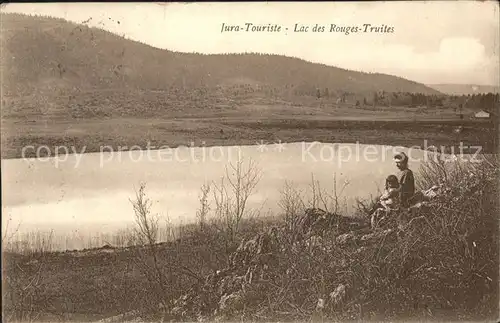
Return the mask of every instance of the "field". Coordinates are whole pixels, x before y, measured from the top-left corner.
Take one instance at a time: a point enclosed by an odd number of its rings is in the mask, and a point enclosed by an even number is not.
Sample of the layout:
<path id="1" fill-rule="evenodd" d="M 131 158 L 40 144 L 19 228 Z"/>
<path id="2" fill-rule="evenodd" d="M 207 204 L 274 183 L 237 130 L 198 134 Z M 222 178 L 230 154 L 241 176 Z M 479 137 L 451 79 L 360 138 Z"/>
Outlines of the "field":
<path id="1" fill-rule="evenodd" d="M 48 115 L 35 112 L 22 115 L 12 112 L 2 118 L 2 158 L 22 158 L 22 147 L 34 145 L 26 151 L 24 157 L 34 157 L 36 149 L 41 146 L 50 147 L 52 156 L 57 146 L 67 147 L 71 152 L 99 152 L 105 145 L 115 150 L 127 150 L 134 145 L 146 149 L 149 142 L 150 148 L 186 146 L 245 145 L 261 143 L 315 141 L 327 142 L 414 146 L 434 145 L 447 147 L 458 146 L 462 141 L 465 146 L 471 145 L 484 147 L 482 152 L 490 152 L 494 150 L 497 131 L 493 122 L 472 119 L 468 116 L 461 121 L 452 109 L 436 108 L 384 107 L 360 107 L 346 104 L 340 105 L 313 99 L 308 102 L 262 101 L 240 99 L 232 103 L 215 105 L 210 108 L 196 107 L 183 110 L 173 110 L 119 111 L 100 106 L 94 111 L 97 115 L 111 111 L 108 116 L 93 116 L 89 112 L 81 117 L 70 116 L 65 112 L 51 111 Z M 41 149 L 38 156 L 44 157 L 48 155 L 48 150 Z M 459 126 L 461 131 L 456 131 Z"/>

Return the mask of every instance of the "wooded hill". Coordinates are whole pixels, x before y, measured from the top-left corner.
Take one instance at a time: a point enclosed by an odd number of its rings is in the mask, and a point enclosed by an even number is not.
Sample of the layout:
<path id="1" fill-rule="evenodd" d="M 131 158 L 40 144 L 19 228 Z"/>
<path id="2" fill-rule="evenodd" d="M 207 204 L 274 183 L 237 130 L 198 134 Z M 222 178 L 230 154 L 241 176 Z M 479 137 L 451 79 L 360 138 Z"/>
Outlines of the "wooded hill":
<path id="1" fill-rule="evenodd" d="M 375 91 L 438 94 L 439 92 L 422 84 L 391 75 L 363 73 L 305 61 L 300 59 L 283 56 L 251 53 L 243 54 L 207 55 L 192 53 L 180 53 L 155 48 L 103 30 L 54 18 L 39 16 L 29 16 L 17 14 L 2 14 L 2 80 L 4 96 L 19 96 L 35 92 L 71 91 L 116 89 L 125 90 L 190 90 L 200 88 L 227 87 L 243 85 L 255 88 L 270 88 L 278 91 L 284 89 L 298 93 L 310 92 L 314 95 L 317 89 L 326 89 L 331 94 L 344 92 L 361 93 L 371 93 Z"/>

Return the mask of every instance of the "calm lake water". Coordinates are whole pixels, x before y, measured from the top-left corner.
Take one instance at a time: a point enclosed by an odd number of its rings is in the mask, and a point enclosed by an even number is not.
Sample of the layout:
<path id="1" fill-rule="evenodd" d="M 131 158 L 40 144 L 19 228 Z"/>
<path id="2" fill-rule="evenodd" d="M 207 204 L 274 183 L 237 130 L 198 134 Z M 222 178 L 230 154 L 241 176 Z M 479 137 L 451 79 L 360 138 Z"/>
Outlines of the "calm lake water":
<path id="1" fill-rule="evenodd" d="M 226 165 L 237 162 L 239 155 L 245 162 L 251 159 L 255 161 L 263 175 L 250 202 L 251 206 L 261 208 L 262 213 L 279 211 L 277 203 L 286 180 L 299 189 L 306 190 L 311 183 L 311 176 L 318 180 L 323 188 L 332 189 L 334 173 L 339 187 L 346 181 L 350 182 L 342 194 L 350 204 L 355 197 L 366 197 L 377 192 L 377 188 L 382 189 L 386 175 L 398 173 L 392 158 L 395 152 L 406 151 L 412 159 L 422 160 L 425 152 L 395 147 L 351 144 L 324 144 L 315 142 L 311 143 L 272 144 L 264 146 L 188 147 L 151 151 L 132 151 L 77 154 L 41 159 L 15 159 L 1 160 L 3 221 L 10 219 L 9 228 L 21 222 L 19 230 L 28 231 L 39 229 L 107 231 L 131 224 L 134 216 L 130 201 L 141 182 L 146 183 L 146 192 L 153 202 L 153 210 L 175 223 L 187 223 L 195 219 L 200 189 L 203 183 L 220 179 L 224 174 Z M 409 167 L 418 172 L 419 161 L 412 161 Z"/>

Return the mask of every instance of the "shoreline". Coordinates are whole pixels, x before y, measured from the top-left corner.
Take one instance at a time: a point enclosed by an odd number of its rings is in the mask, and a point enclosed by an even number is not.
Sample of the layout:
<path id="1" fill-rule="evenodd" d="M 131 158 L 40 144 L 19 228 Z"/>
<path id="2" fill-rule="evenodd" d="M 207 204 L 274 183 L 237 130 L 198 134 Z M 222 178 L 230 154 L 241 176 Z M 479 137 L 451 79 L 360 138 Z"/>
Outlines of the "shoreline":
<path id="1" fill-rule="evenodd" d="M 1 160 L 34 160 L 38 158 L 57 158 L 60 156 L 68 156 L 113 153 L 123 153 L 157 151 L 172 149 L 198 149 L 222 147 L 227 148 L 257 147 L 261 145 L 269 146 L 280 145 L 311 144 L 315 143 L 329 145 L 327 144 L 340 145 L 356 145 L 388 147 L 412 149 L 423 151 L 433 152 L 432 150 L 416 145 L 387 144 L 371 143 L 356 141 L 358 142 L 329 142 L 313 140 L 314 141 L 306 141 L 284 142 L 277 143 L 273 142 L 263 143 L 264 144 L 258 143 L 253 144 L 249 143 L 237 144 L 229 143 L 206 145 L 191 145 L 191 146 L 179 144 L 174 146 L 165 146 L 136 149 L 131 149 L 134 147 L 138 147 L 138 145 L 133 145 L 127 149 L 122 149 L 122 147 L 118 146 L 120 149 L 110 151 L 104 150 L 84 150 L 83 152 L 73 151 L 62 154 L 55 154 L 30 157 L 17 156 L 13 157 L 1 157 Z M 498 152 L 488 150 L 480 149 L 480 146 L 472 145 L 463 145 L 463 149 L 460 153 L 465 155 L 482 154 L 497 154 Z M 444 145 L 434 145 L 430 144 L 429 146 L 435 146 L 437 149 L 437 153 L 447 154 L 451 154 L 454 152 L 460 152 L 460 145 L 452 145 L 448 146 Z"/>
<path id="2" fill-rule="evenodd" d="M 12 120 L 3 120 L 1 159 L 9 159 L 37 157 L 48 157 L 47 152 L 54 157 L 57 147 L 73 149 L 67 153 L 93 153 L 109 151 L 131 151 L 122 147 L 135 148 L 131 150 L 144 150 L 148 144 L 156 150 L 161 148 L 250 146 L 266 144 L 313 142 L 345 144 L 356 144 L 407 147 L 405 148 L 429 146 L 445 147 L 444 153 L 457 150 L 460 145 L 481 147 L 482 153 L 498 153 L 498 125 L 492 122 L 465 120 L 419 120 L 415 121 L 359 120 L 277 118 L 256 119 L 239 117 L 234 119 L 213 119 L 205 118 L 194 121 L 193 119 L 165 119 L 153 120 L 138 118 L 131 121 L 138 121 L 132 128 L 121 118 L 102 120 L 81 120 L 77 123 L 56 123 L 49 129 L 38 126 L 22 125 L 14 132 Z M 44 153 L 22 155 L 22 147 L 32 147 L 31 151 L 44 147 L 50 148 Z"/>

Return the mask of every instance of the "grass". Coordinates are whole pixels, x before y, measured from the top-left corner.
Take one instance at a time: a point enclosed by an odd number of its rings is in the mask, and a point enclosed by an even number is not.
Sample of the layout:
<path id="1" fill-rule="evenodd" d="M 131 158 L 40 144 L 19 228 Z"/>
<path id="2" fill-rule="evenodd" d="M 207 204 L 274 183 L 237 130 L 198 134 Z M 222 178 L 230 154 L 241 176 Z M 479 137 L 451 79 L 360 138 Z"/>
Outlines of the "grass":
<path id="1" fill-rule="evenodd" d="M 45 320 L 81 320 L 83 313 L 86 318 L 102 318 L 127 312 L 136 309 L 150 309 L 151 295 L 150 284 L 143 271 L 143 264 L 138 260 L 141 253 L 138 247 L 103 249 L 96 248 L 70 251 L 37 253 L 33 252 L 9 252 L 5 249 L 3 253 L 4 293 L 4 309 L 8 314 L 24 321 L 37 314 Z M 206 230 L 202 232 L 196 227 L 185 226 L 181 235 L 174 241 L 158 243 L 158 264 L 166 273 L 172 265 L 186 267 L 202 276 L 224 267 L 226 263 L 224 237 L 216 230 Z M 172 287 L 172 297 L 180 296 L 183 289 L 193 284 L 193 278 L 175 274 L 172 279 L 176 281 Z M 251 222 L 246 224 L 243 234 L 247 237 L 258 230 L 260 222 Z M 37 286 L 30 285 L 31 278 L 40 271 L 41 277 Z M 25 294 L 31 294 L 23 301 L 23 296 L 19 292 L 25 289 Z M 35 304 L 32 313 L 25 310 Z M 69 308 L 61 308 L 65 305 L 64 301 L 70 303 Z M 20 310 L 24 305 L 25 311 Z"/>
<path id="2" fill-rule="evenodd" d="M 452 164 L 448 170 L 447 190 L 429 206 L 413 210 L 411 216 L 405 212 L 395 215 L 396 223 L 368 235 L 344 234 L 337 226 L 309 237 L 304 240 L 290 240 L 289 225 L 278 226 L 276 230 L 262 232 L 256 241 L 269 239 L 262 252 L 242 244 L 235 256 L 248 262 L 237 261 L 228 269 L 229 273 L 188 293 L 187 300 L 180 300 L 178 313 L 187 310 L 188 316 L 173 316 L 174 320 L 189 320 L 201 315 L 208 320 L 278 321 L 313 320 L 341 321 L 346 320 L 493 320 L 498 319 L 498 216 L 499 212 L 498 193 L 499 163 L 493 159 L 486 159 L 480 165 L 468 164 L 462 165 Z M 423 166 L 422 172 L 428 180 L 436 166 L 432 162 Z M 228 306 L 222 306 L 219 300 L 231 300 Z M 258 279 L 248 279 L 249 270 Z M 440 176 L 432 178 L 434 183 L 441 181 Z M 206 298 L 210 299 L 199 305 Z"/>
<path id="3" fill-rule="evenodd" d="M 423 144 L 425 138 L 435 145 L 451 146 L 463 141 L 471 145 L 482 145 L 486 152 L 492 152 L 496 146 L 495 137 L 498 132 L 493 123 L 469 119 L 460 120 L 452 108 L 438 107 L 417 108 L 400 106 L 355 106 L 351 103 L 336 104 L 335 98 L 318 98 L 307 96 L 273 96 L 250 93 L 239 95 L 210 91 L 202 95 L 195 89 L 169 93 L 150 91 L 83 91 L 67 95 L 55 93 L 39 97 L 20 97 L 6 98 L 6 105 L 2 112 L 2 158 L 20 158 L 23 147 L 32 145 L 36 148 L 48 145 L 53 156 L 55 146 L 63 146 L 78 152 L 99 152 L 103 146 L 119 147 L 146 146 L 149 142 L 155 147 L 167 146 L 172 148 L 181 145 L 218 146 L 255 144 L 259 140 L 289 142 L 312 141 L 374 144 L 411 146 Z M 460 125 L 465 128 L 458 134 L 453 131 Z M 46 103 L 34 105 L 29 102 L 41 100 Z M 31 158 L 36 154 L 30 149 L 26 154 Z M 42 158 L 47 155 L 47 151 L 41 151 Z"/>
<path id="4" fill-rule="evenodd" d="M 133 228 L 128 228 L 118 229 L 109 233 L 94 232 L 85 234 L 81 233 L 65 233 L 52 230 L 24 231 L 20 231 L 9 234 L 9 239 L 2 248 L 7 252 L 13 252 L 25 255 L 39 252 L 36 250 L 43 250 L 46 252 L 56 252 L 99 248 L 106 245 L 117 247 L 129 247 L 136 243 L 132 236 Z M 173 236 L 181 234 L 182 227 L 172 229 L 166 225 L 159 228 L 159 237 L 160 241 L 171 241 Z"/>
<path id="5" fill-rule="evenodd" d="M 2 119 L 2 158 L 21 158 L 23 147 L 34 146 L 26 151 L 25 157 L 34 157 L 39 146 L 48 146 L 53 157 L 57 146 L 68 147 L 69 152 L 98 152 L 108 146 L 112 147 L 115 151 L 122 147 L 140 146 L 145 150 L 148 144 L 153 147 L 176 147 L 181 145 L 210 146 L 244 145 L 253 144 L 262 140 L 269 142 L 290 142 L 313 141 L 372 144 L 412 146 L 423 146 L 426 139 L 429 145 L 450 147 L 459 145 L 460 141 L 467 145 L 483 146 L 483 153 L 493 152 L 495 148 L 496 129 L 490 124 L 471 121 L 462 122 L 454 120 L 442 121 L 431 120 L 409 121 L 371 121 L 339 120 L 332 116 L 314 116 L 308 119 L 299 119 L 276 115 L 267 117 L 263 115 L 251 117 L 240 114 L 232 117 L 206 118 L 162 118 L 158 119 L 130 118 L 87 119 L 75 121 L 62 121 L 45 123 L 43 119 L 29 123 L 25 120 L 9 119 Z M 457 135 L 453 130 L 459 125 L 463 125 L 463 131 Z M 47 151 L 42 149 L 40 157 L 46 157 Z"/>

